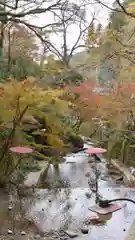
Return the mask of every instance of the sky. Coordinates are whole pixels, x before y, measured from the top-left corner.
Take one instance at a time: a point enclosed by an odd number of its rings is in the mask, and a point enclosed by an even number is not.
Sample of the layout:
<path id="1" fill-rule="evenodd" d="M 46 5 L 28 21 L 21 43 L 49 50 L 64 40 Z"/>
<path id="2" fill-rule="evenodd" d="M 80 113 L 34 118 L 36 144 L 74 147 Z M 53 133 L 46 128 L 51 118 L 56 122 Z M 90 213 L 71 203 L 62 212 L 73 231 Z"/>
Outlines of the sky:
<path id="1" fill-rule="evenodd" d="M 106 8 L 102 6 L 99 4 L 94 4 L 96 5 L 91 5 L 87 6 L 86 14 L 86 18 L 88 22 L 91 22 L 92 16 L 91 16 L 95 11 L 96 15 L 97 22 L 101 23 L 104 28 L 107 25 L 109 13 L 110 11 Z M 53 16 L 49 13 L 47 14 L 40 14 L 39 16 L 35 17 L 31 20 L 32 24 L 39 25 L 44 25 L 53 22 Z M 72 47 L 76 41 L 79 33 L 78 27 L 74 25 L 69 28 L 68 33 L 67 39 L 68 45 L 69 48 L 73 48 Z M 62 45 L 62 39 L 60 35 L 61 34 L 54 34 L 52 35 L 51 36 L 51 40 L 57 49 L 60 49 Z M 110 6 L 115 1 L 113 0 L 104 0 L 105 3 Z M 79 48 L 77 51 L 81 52 L 80 51 L 83 49 Z M 78 1 L 77 0 L 73 0 L 76 1 Z M 83 43 L 82 41 L 81 44 Z M 81 0 L 78 0 L 79 1 Z"/>

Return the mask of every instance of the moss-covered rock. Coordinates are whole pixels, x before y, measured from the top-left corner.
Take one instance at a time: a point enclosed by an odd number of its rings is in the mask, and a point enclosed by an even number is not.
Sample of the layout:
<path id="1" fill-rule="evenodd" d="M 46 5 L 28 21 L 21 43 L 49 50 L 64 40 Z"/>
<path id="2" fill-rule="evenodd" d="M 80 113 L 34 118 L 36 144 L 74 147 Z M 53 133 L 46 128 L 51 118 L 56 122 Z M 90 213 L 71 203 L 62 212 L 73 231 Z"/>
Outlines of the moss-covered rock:
<path id="1" fill-rule="evenodd" d="M 83 140 L 80 136 L 74 134 L 70 134 L 68 137 L 68 141 L 74 146 L 72 147 L 79 148 L 83 148 L 84 145 Z"/>

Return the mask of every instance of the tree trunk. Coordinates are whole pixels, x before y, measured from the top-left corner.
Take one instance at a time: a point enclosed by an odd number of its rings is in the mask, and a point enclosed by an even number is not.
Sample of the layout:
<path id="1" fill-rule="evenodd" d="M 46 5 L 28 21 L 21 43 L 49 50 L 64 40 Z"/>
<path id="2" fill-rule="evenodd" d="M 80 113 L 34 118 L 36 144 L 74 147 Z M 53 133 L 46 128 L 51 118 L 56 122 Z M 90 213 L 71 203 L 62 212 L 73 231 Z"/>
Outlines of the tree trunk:
<path id="1" fill-rule="evenodd" d="M 10 71 L 11 59 L 11 44 L 10 46 L 11 42 L 11 35 L 10 31 L 11 29 L 11 25 L 8 30 L 8 71 Z"/>
<path id="2" fill-rule="evenodd" d="M 0 55 L 2 58 L 3 53 L 3 49 L 4 39 L 4 24 L 5 26 L 4 22 L 1 23 L 0 36 L 1 34 L 0 39 Z"/>

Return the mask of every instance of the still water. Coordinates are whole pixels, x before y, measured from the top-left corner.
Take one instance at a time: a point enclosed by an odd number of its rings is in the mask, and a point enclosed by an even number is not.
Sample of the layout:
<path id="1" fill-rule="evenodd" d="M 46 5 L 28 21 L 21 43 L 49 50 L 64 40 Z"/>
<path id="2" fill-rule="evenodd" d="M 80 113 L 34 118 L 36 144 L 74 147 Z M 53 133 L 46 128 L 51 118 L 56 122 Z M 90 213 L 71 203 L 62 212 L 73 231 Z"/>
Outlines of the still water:
<path id="1" fill-rule="evenodd" d="M 88 208 L 93 205 L 95 199 L 93 194 L 89 200 L 86 196 L 85 193 L 90 191 L 88 187 L 88 177 L 86 176 L 88 173 L 93 174 L 93 171 L 89 162 L 88 164 L 89 156 L 84 153 L 78 153 L 66 156 L 66 161 L 60 165 L 60 169 L 59 173 L 62 180 L 69 182 L 69 187 L 55 190 L 40 189 L 36 190 L 35 197 L 32 201 L 27 204 L 27 215 L 32 218 L 35 224 L 41 232 L 47 232 L 56 231 L 64 227 L 64 228 L 77 231 L 79 236 L 75 239 L 82 240 L 124 240 L 125 236 L 131 225 L 134 219 L 135 215 L 135 206 L 131 203 L 127 203 L 127 206 L 123 205 L 121 210 L 112 214 L 108 220 L 105 225 L 99 226 L 89 226 L 89 232 L 87 235 L 83 235 L 80 230 L 81 227 L 83 227 L 83 223 L 86 218 L 94 215 L 95 214 L 88 210 Z M 110 177 L 110 181 L 105 181 L 101 180 L 99 186 L 100 191 L 101 195 L 110 199 L 118 197 L 129 197 L 135 200 L 135 192 L 129 189 L 125 189 L 124 186 L 116 185 L 114 181 Z M 104 160 L 99 166 L 104 175 L 106 171 Z M 53 168 L 51 168 L 48 174 L 51 180 L 53 173 Z"/>

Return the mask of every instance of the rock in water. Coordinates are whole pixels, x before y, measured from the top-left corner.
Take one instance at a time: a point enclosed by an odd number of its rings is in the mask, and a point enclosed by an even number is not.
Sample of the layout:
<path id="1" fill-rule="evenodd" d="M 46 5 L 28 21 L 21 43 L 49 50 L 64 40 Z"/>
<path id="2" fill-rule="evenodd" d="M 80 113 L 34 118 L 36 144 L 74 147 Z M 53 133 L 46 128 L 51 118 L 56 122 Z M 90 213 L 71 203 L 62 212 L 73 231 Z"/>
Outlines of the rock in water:
<path id="1" fill-rule="evenodd" d="M 22 235 L 24 235 L 22 236 L 26 235 L 26 232 L 22 231 L 21 234 Z"/>
<path id="2" fill-rule="evenodd" d="M 87 177 L 90 177 L 90 172 L 88 172 L 84 175 Z"/>
<path id="3" fill-rule="evenodd" d="M 8 230 L 8 234 L 13 234 L 13 231 L 12 230 Z"/>
<path id="4" fill-rule="evenodd" d="M 85 227 L 81 229 L 81 232 L 84 234 L 88 234 L 89 230 L 89 229 Z"/>
<path id="5" fill-rule="evenodd" d="M 124 177 L 122 176 L 117 178 L 114 180 L 117 182 L 122 182 L 124 179 Z"/>
<path id="6" fill-rule="evenodd" d="M 91 193 L 87 192 L 86 191 L 85 195 L 89 200 L 91 197 Z"/>
<path id="7" fill-rule="evenodd" d="M 38 234 L 33 237 L 36 239 L 40 239 L 40 235 Z"/>
<path id="8" fill-rule="evenodd" d="M 70 239 L 69 238 L 69 237 L 64 231 L 60 231 L 59 233 L 58 231 L 58 235 L 59 239 L 64 240 Z M 56 239 L 56 238 L 55 237 L 55 239 Z"/>
<path id="9" fill-rule="evenodd" d="M 74 238 L 78 236 L 78 234 L 77 233 L 70 230 L 68 230 L 64 232 L 71 238 Z"/>
<path id="10" fill-rule="evenodd" d="M 12 206 L 9 206 L 8 209 L 10 212 L 12 210 Z"/>
<path id="11" fill-rule="evenodd" d="M 93 225 L 104 224 L 104 221 L 100 219 L 101 218 L 97 215 L 98 216 L 92 216 L 87 219 L 86 219 L 85 223 L 86 225 L 93 224 Z"/>

